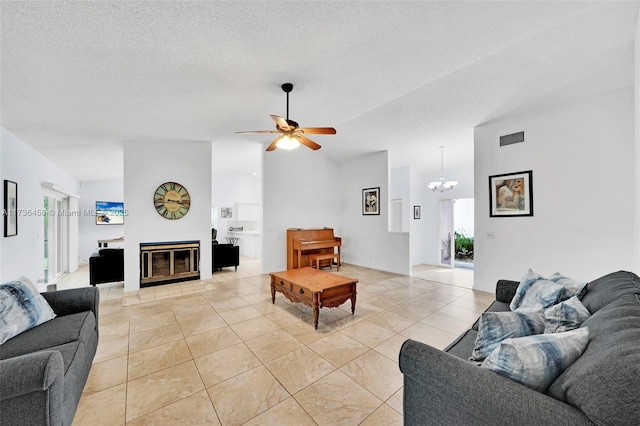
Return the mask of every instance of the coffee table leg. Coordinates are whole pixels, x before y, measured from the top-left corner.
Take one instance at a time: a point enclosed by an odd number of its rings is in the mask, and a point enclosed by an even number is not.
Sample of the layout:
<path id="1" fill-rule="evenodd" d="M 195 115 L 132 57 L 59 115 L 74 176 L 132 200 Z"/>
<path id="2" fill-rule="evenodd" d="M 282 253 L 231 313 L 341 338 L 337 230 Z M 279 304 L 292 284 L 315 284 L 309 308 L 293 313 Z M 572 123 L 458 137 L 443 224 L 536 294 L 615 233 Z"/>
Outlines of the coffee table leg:
<path id="1" fill-rule="evenodd" d="M 312 306 L 313 312 L 314 324 L 316 331 L 318 327 L 319 313 L 319 296 L 318 294 L 314 294 L 313 299 L 313 308 Z"/>
<path id="2" fill-rule="evenodd" d="M 272 304 L 275 304 L 275 288 L 274 283 L 271 283 L 271 290 L 272 300 Z"/>
<path id="3" fill-rule="evenodd" d="M 352 316 L 355 312 L 356 302 L 356 296 L 355 283 L 354 286 L 351 297 L 351 304 Z"/>

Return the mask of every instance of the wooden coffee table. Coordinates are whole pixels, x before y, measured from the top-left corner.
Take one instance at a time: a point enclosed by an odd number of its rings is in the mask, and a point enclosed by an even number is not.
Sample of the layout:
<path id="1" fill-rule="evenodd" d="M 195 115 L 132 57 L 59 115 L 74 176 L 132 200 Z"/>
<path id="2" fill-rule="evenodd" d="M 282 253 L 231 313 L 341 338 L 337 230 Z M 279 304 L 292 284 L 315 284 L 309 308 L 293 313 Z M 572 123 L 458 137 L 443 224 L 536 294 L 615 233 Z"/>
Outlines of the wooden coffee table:
<path id="1" fill-rule="evenodd" d="M 314 326 L 317 330 L 318 325 L 319 309 L 323 307 L 337 307 L 350 299 L 352 315 L 355 311 L 356 299 L 356 287 L 357 279 L 347 277 L 323 271 L 316 270 L 310 267 L 270 273 L 271 279 L 271 287 L 272 303 L 275 303 L 275 294 L 277 290 L 291 301 L 305 304 L 313 309 Z"/>

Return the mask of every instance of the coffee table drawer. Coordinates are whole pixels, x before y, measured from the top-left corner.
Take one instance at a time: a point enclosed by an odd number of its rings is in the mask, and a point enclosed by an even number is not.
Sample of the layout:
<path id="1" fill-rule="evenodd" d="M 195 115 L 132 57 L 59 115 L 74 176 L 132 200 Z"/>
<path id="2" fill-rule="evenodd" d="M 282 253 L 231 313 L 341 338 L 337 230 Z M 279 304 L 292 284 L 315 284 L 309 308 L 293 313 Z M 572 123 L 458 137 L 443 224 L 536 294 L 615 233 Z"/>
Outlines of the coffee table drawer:
<path id="1" fill-rule="evenodd" d="M 275 284 L 276 287 L 282 289 L 282 290 L 291 291 L 291 283 L 285 280 L 280 279 L 276 279 L 274 284 Z"/>
<path id="2" fill-rule="evenodd" d="M 311 291 L 300 286 L 292 283 L 291 286 L 291 292 L 299 298 L 302 298 L 310 300 L 312 299 L 312 293 Z"/>

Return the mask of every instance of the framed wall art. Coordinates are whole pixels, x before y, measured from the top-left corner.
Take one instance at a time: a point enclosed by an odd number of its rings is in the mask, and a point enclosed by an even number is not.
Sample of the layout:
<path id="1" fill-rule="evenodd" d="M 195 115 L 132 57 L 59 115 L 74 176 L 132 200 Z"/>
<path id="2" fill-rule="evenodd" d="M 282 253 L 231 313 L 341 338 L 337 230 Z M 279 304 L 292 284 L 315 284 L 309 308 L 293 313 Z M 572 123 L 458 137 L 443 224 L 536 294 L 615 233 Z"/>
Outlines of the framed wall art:
<path id="1" fill-rule="evenodd" d="M 489 176 L 490 202 L 490 217 L 533 216 L 532 171 L 523 171 L 521 172 Z"/>
<path id="2" fill-rule="evenodd" d="M 232 218 L 232 207 L 221 207 L 221 218 L 226 218 L 228 219 Z"/>
<path id="3" fill-rule="evenodd" d="M 413 206 L 413 218 L 416 219 L 420 219 L 421 217 L 421 207 L 419 206 Z"/>
<path id="4" fill-rule="evenodd" d="M 362 189 L 362 215 L 380 215 L 380 187 L 376 187 L 372 188 Z"/>
<path id="5" fill-rule="evenodd" d="M 4 210 L 3 214 L 4 220 L 4 237 L 16 236 L 18 230 L 17 215 L 18 217 L 17 204 L 18 200 L 17 195 L 17 183 L 8 180 L 4 180 Z"/>

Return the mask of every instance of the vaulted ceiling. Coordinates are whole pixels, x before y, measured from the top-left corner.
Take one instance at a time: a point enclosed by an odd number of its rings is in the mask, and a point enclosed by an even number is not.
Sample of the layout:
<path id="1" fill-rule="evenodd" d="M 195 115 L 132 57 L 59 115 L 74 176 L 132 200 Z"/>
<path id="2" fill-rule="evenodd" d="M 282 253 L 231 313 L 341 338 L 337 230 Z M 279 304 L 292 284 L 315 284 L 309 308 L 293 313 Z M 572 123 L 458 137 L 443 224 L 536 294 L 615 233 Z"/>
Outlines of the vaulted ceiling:
<path id="1" fill-rule="evenodd" d="M 285 96 L 279 85 L 291 81 L 295 86 L 290 96 L 290 117 L 304 126 L 334 126 L 338 135 L 313 138 L 323 146 L 319 152 L 341 161 L 370 151 L 389 150 L 393 167 L 408 165 L 439 177 L 439 145 L 446 145 L 447 168 L 463 171 L 473 168 L 473 127 L 481 123 L 633 84 L 633 42 L 639 2 L 330 2 L 194 1 L 140 2 L 116 1 L 86 2 L 1 2 L 0 7 L 0 124 L 79 179 L 90 180 L 122 177 L 122 141 L 168 139 L 214 141 L 214 151 L 241 153 L 230 161 L 213 162 L 216 168 L 256 167 L 245 153 L 272 138 L 256 135 L 234 135 L 235 131 L 273 128 L 269 114 L 285 115 Z"/>

